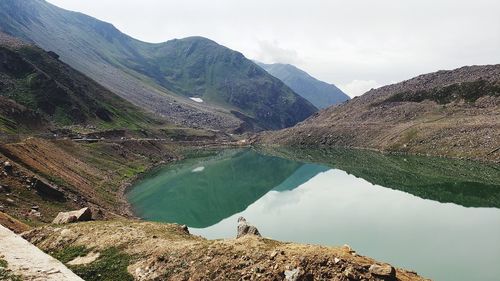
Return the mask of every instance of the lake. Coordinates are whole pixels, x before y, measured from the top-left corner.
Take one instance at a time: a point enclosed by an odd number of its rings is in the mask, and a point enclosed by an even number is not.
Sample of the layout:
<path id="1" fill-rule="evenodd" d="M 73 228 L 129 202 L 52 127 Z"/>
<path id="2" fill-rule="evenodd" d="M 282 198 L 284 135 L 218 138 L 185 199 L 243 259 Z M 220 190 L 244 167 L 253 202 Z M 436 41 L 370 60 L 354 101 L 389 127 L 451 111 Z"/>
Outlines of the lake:
<path id="1" fill-rule="evenodd" d="M 137 215 L 147 220 L 185 224 L 190 227 L 190 232 L 211 239 L 236 237 L 237 217 L 243 216 L 266 237 L 283 241 L 339 246 L 347 243 L 360 254 L 417 272 L 424 277 L 446 281 L 469 280 L 496 281 L 500 275 L 500 166 L 466 161 L 427 157 L 386 155 L 374 152 L 341 149 L 285 150 L 230 149 L 218 151 L 202 151 L 185 160 L 154 170 L 140 181 L 128 192 L 127 196 Z"/>

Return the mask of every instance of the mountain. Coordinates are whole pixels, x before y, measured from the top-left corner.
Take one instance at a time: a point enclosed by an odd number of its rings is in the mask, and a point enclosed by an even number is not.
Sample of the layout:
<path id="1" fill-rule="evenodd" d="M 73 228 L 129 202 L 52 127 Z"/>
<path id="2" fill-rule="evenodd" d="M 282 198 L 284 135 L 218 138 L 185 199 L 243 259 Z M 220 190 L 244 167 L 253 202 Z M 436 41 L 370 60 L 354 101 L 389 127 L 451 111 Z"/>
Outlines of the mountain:
<path id="1" fill-rule="evenodd" d="M 332 105 L 341 103 L 350 99 L 351 98 L 334 85 L 319 80 L 311 76 L 307 73 L 290 64 L 282 64 L 278 63 L 272 64 L 266 64 L 257 62 L 257 64 L 269 73 L 282 81 L 293 90 L 318 108 L 323 109 Z"/>
<path id="2" fill-rule="evenodd" d="M 160 122 L 132 104 L 121 98 L 59 60 L 57 54 L 45 51 L 33 45 L 27 44 L 0 32 L 0 133 L 12 133 L 42 131 L 54 126 L 58 127 L 72 125 L 91 125 L 106 129 L 119 127 L 136 128 L 147 125 Z"/>
<path id="3" fill-rule="evenodd" d="M 112 25 L 98 20 L 83 14 L 64 10 L 41 0 L 1 0 L 0 5 L 0 29 L 6 33 L 35 43 L 46 50 L 56 52 L 62 60 L 124 98 L 139 106 L 164 116 L 174 123 L 196 127 L 242 131 L 251 130 L 285 128 L 303 120 L 315 112 L 316 108 L 285 85 L 239 53 L 205 38 L 195 37 L 173 40 L 157 44 L 146 43 L 135 39 L 122 33 Z"/>
<path id="4" fill-rule="evenodd" d="M 274 133 L 265 133 L 259 138 L 263 143 L 305 146 L 326 146 L 359 147 L 388 151 L 394 151 L 418 154 L 427 154 L 488 160 L 500 162 L 500 65 L 486 65 L 484 66 L 470 66 L 448 71 L 443 71 L 422 75 L 406 81 L 372 90 L 344 104 L 328 108 L 294 127 Z"/>

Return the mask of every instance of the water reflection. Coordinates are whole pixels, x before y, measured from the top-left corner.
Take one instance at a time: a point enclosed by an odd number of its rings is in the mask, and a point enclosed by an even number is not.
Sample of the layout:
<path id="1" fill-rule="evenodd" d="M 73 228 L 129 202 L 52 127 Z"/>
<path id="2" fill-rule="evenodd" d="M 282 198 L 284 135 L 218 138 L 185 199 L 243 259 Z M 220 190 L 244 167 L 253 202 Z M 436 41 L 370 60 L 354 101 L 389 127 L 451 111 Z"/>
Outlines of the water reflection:
<path id="1" fill-rule="evenodd" d="M 364 179 L 373 184 L 410 193 L 419 197 L 445 203 L 453 203 L 468 207 L 491 207 L 500 208 L 500 165 L 487 164 L 461 160 L 454 160 L 442 158 L 414 156 L 386 155 L 377 152 L 345 149 L 334 149 L 294 150 L 282 148 L 278 150 L 262 150 L 261 152 L 270 155 L 278 156 L 302 162 L 320 163 L 331 168 L 335 168 Z"/>
<path id="2" fill-rule="evenodd" d="M 229 216 L 242 211 L 273 188 L 292 189 L 302 182 L 297 181 L 293 175 L 297 172 L 297 177 L 311 178 L 317 170 L 298 169 L 304 164 L 277 157 L 266 156 L 251 150 L 238 150 L 236 151 L 227 151 L 216 156 L 192 159 L 156 171 L 145 179 L 128 193 L 128 197 L 138 215 L 148 220 L 174 222 L 200 228 L 210 226 Z M 279 185 L 286 180 L 286 184 Z"/>
<path id="3" fill-rule="evenodd" d="M 297 188 L 286 192 L 271 191 L 240 213 L 234 215 L 210 227 L 202 229 L 192 229 L 191 232 L 211 238 L 234 237 L 236 217 L 243 216 L 259 227 L 259 231 L 265 236 L 281 240 L 326 245 L 338 245 L 349 244 L 361 254 L 402 267 L 415 270 L 420 274 L 433 280 L 466 281 L 474 280 L 493 281 L 500 275 L 500 269 L 497 265 L 500 261 L 500 210 L 495 208 L 466 208 L 451 203 L 443 204 L 435 201 L 425 200 L 404 192 L 391 190 L 368 182 L 339 170 L 333 169 L 319 174 Z"/>

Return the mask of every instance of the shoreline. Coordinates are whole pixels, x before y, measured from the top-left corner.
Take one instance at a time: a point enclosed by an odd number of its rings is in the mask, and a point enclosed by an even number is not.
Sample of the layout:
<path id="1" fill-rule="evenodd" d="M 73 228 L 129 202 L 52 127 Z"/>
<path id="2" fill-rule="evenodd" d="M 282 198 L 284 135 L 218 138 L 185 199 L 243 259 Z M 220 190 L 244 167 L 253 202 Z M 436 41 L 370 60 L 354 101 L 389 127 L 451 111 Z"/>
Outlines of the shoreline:
<path id="1" fill-rule="evenodd" d="M 302 145 L 271 144 L 261 142 L 253 143 L 253 146 L 270 148 L 274 149 L 278 148 L 291 149 L 338 149 L 357 150 L 370 151 L 379 153 L 385 155 L 407 156 L 430 157 L 434 157 L 444 159 L 476 162 L 484 164 L 500 164 L 500 160 L 491 160 L 483 158 L 479 158 L 457 157 L 447 155 L 427 153 L 427 154 L 393 150 L 384 150 L 376 148 L 367 147 L 347 146 L 336 146 L 318 145 L 314 146 Z"/>

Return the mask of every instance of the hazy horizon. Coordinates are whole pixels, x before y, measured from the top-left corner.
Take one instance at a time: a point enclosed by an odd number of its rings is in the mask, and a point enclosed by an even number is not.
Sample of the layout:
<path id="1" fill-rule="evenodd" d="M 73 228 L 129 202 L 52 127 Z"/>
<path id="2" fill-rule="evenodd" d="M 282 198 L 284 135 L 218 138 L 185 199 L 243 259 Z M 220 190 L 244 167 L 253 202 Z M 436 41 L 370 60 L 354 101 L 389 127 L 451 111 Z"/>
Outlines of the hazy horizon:
<path id="1" fill-rule="evenodd" d="M 500 9 L 500 1 L 482 0 L 466 3 L 448 0 L 438 1 L 428 0 L 408 3 L 395 0 L 369 1 L 352 3 L 343 1 L 289 1 L 284 5 L 277 0 L 244 2 L 231 0 L 200 1 L 190 0 L 181 2 L 152 0 L 137 1 L 99 0 L 47 0 L 60 7 L 84 13 L 113 24 L 123 32 L 137 39 L 148 42 L 161 42 L 176 38 L 195 36 L 207 37 L 225 46 L 243 53 L 248 58 L 266 63 L 287 63 L 299 67 L 318 79 L 334 84 L 351 96 L 359 95 L 372 88 L 408 79 L 418 75 L 443 69 L 451 69 L 467 65 L 500 63 L 500 17 L 496 14 Z"/>

